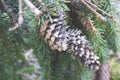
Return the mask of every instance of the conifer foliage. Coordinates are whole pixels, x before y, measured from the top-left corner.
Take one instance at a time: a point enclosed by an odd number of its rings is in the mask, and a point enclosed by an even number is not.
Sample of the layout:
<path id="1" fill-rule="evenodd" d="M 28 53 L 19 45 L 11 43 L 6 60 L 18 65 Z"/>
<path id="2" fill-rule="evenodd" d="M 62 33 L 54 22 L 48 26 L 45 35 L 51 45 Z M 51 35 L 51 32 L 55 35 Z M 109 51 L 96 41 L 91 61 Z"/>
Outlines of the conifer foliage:
<path id="1" fill-rule="evenodd" d="M 109 48 L 115 52 L 120 49 L 116 41 L 116 35 L 119 28 L 116 24 L 118 23 L 114 17 L 112 7 L 109 0 L 0 0 L 0 80 L 21 80 L 21 73 L 25 71 L 21 70 L 23 69 L 27 70 L 28 67 L 22 68 L 26 61 L 24 55 L 23 57 L 24 50 L 30 49 L 32 48 L 37 59 L 38 59 L 41 69 L 41 80 L 92 80 L 95 73 L 106 60 L 109 59 Z M 27 73 L 28 72 L 30 73 L 28 69 Z"/>

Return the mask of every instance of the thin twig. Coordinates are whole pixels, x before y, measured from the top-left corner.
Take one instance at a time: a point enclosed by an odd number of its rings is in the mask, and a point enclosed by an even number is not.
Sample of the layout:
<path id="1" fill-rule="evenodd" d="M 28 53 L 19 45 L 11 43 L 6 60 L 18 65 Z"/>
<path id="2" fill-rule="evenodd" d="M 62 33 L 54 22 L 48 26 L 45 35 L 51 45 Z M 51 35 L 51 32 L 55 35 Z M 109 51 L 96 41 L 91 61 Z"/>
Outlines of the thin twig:
<path id="1" fill-rule="evenodd" d="M 4 0 L 1 0 L 2 3 L 4 7 L 6 12 L 9 14 L 12 19 L 14 26 L 16 23 L 15 17 L 12 11 L 12 9 L 11 9 L 6 5 Z"/>
<path id="2" fill-rule="evenodd" d="M 101 9 L 97 6 L 89 1 L 85 0 L 85 1 L 93 7 L 95 8 L 104 14 L 108 15 L 110 19 L 114 20 L 119 26 L 120 24 L 118 21 L 118 20 L 115 19 L 114 16 L 108 13 Z"/>
<path id="3" fill-rule="evenodd" d="M 92 21 L 90 17 L 88 17 L 88 20 L 92 29 L 92 32 L 96 31 L 96 30 L 95 26 L 94 26 Z"/>
<path id="4" fill-rule="evenodd" d="M 81 20 L 78 22 L 81 22 L 84 27 L 85 27 L 85 29 L 91 33 L 91 32 L 95 32 L 96 30 L 95 26 L 94 26 L 93 22 L 90 17 L 84 17 L 84 20 L 82 20 L 83 18 L 82 14 L 80 12 L 76 11 L 75 12 Z M 80 25 L 81 25 L 81 24 L 77 23 Z"/>
<path id="5" fill-rule="evenodd" d="M 96 17 L 102 21 L 106 21 L 106 18 L 104 17 L 93 9 L 90 5 L 85 2 L 85 0 L 80 0 L 84 5 L 96 15 Z"/>
<path id="6" fill-rule="evenodd" d="M 101 9 L 97 6 L 91 2 L 86 0 L 85 1 L 93 7 L 100 11 L 104 14 L 108 15 L 112 20 L 113 16 Z"/>
<path id="7" fill-rule="evenodd" d="M 29 6 L 31 10 L 37 18 L 41 16 L 43 13 L 43 12 L 34 6 L 30 0 L 24 0 L 24 2 L 25 2 L 27 6 Z"/>
<path id="8" fill-rule="evenodd" d="M 90 17 L 84 17 L 84 20 L 82 15 L 79 11 L 75 11 L 75 12 L 78 16 L 80 20 L 81 21 L 77 21 L 82 23 L 83 27 L 85 27 L 86 31 L 91 32 L 89 33 L 94 32 L 95 32 L 96 29 L 93 23 L 93 22 Z M 77 23 L 80 25 L 81 25 L 81 24 Z M 84 14 L 84 16 L 85 16 L 85 15 Z M 83 19 L 83 20 L 82 21 L 82 19 Z"/>
<path id="9" fill-rule="evenodd" d="M 23 21 L 23 17 L 22 4 L 22 0 L 18 0 L 19 2 L 19 11 L 18 16 L 19 14 L 18 23 L 16 23 L 14 27 L 10 28 L 9 27 L 9 31 L 11 31 L 15 30 L 20 27 L 22 26 Z"/>

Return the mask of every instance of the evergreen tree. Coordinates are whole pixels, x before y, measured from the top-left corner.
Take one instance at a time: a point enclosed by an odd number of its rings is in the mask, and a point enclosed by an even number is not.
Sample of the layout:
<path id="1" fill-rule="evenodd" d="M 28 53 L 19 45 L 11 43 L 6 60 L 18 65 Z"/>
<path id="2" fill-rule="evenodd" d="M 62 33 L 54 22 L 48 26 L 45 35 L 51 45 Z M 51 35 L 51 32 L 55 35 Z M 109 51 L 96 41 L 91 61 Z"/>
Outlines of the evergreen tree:
<path id="1" fill-rule="evenodd" d="M 34 51 L 34 53 L 38 60 L 41 68 L 41 80 L 92 80 L 96 71 L 97 71 L 102 64 L 108 60 L 110 56 L 109 51 L 110 50 L 114 51 L 115 53 L 119 51 L 118 37 L 119 29 L 119 25 L 117 21 L 114 16 L 114 11 L 111 5 L 111 0 L 99 0 L 101 1 L 95 0 L 30 0 L 1 0 L 0 3 L 0 80 L 20 80 L 20 75 L 19 73 L 23 67 L 22 66 L 26 61 L 23 55 L 24 50 L 31 49 L 31 47 Z"/>

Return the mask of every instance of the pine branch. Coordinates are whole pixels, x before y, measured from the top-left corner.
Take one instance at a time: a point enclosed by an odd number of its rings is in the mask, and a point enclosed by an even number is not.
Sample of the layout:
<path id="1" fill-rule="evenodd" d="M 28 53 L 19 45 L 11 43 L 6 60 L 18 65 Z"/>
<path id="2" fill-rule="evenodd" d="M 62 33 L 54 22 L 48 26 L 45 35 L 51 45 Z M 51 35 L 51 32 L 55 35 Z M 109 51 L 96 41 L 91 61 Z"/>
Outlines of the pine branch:
<path id="1" fill-rule="evenodd" d="M 95 32 L 96 30 L 95 25 L 94 27 L 93 22 L 89 16 L 88 19 L 90 25 L 92 29 L 92 32 Z"/>
<path id="2" fill-rule="evenodd" d="M 100 11 L 104 14 L 108 15 L 110 18 L 111 19 L 113 19 L 113 16 L 110 14 L 101 9 L 96 5 L 89 1 L 85 0 L 87 3 L 91 5 L 91 7 L 92 7 Z"/>
<path id="3" fill-rule="evenodd" d="M 50 80 L 48 79 L 52 80 L 54 80 L 50 78 L 54 77 L 50 74 L 52 74 L 52 65 L 51 64 L 52 58 L 54 58 L 52 54 L 50 53 L 52 52 L 46 44 L 46 42 L 45 44 L 43 40 L 41 36 L 40 38 L 40 34 L 39 36 L 36 32 L 35 34 L 31 36 L 32 40 L 32 44 L 34 44 L 32 46 L 34 50 L 34 52 L 39 61 L 41 68 L 42 75 L 41 76 L 42 80 Z"/>
<path id="4" fill-rule="evenodd" d="M 106 18 L 104 17 L 93 9 L 90 5 L 85 2 L 85 0 L 80 0 L 89 10 L 95 14 L 97 18 L 104 22 L 105 20 L 106 22 Z"/>
<path id="5" fill-rule="evenodd" d="M 94 8 L 98 10 L 104 14 L 107 14 L 105 15 L 109 16 L 109 18 L 113 20 L 119 25 L 120 25 L 120 22 L 119 24 L 118 20 L 115 19 L 114 16 L 108 13 L 101 9 L 97 6 L 91 2 L 86 0 L 80 0 L 89 10 L 95 14 L 97 18 L 104 22 L 105 20 L 106 22 L 106 18 L 100 14 L 95 10 L 94 9 Z"/>
<path id="6" fill-rule="evenodd" d="M 88 31 L 89 33 L 93 33 L 97 30 L 96 29 L 93 23 L 93 19 L 92 21 L 90 17 L 86 17 L 85 19 L 85 16 L 83 21 L 82 18 L 83 20 L 83 17 L 81 13 L 77 11 L 74 13 L 78 14 L 78 16 L 81 20 L 81 21 L 77 21 L 80 22 L 81 22 L 83 26 L 84 28 L 85 26 L 86 31 Z M 81 25 L 80 23 L 79 25 Z M 77 23 L 77 24 L 78 24 L 79 23 Z"/>
<path id="7" fill-rule="evenodd" d="M 44 13 L 42 11 L 35 7 L 35 5 L 29 0 L 24 0 L 24 1 L 28 7 L 30 7 L 31 10 L 36 17 L 37 18 L 38 18 Z"/>
<path id="8" fill-rule="evenodd" d="M 11 31 L 15 30 L 20 27 L 22 26 L 23 22 L 23 17 L 22 4 L 22 0 L 18 0 L 19 2 L 19 11 L 18 16 L 19 14 L 18 23 L 16 23 L 14 27 L 10 28 L 9 27 L 9 31 Z"/>
<path id="9" fill-rule="evenodd" d="M 12 9 L 11 9 L 6 5 L 4 0 L 1 0 L 2 3 L 4 7 L 6 12 L 9 14 L 12 19 L 14 26 L 16 23 L 15 17 L 12 11 Z"/>
<path id="10" fill-rule="evenodd" d="M 9 31 L 11 31 L 15 30 L 20 27 L 22 26 L 23 22 L 23 17 L 22 4 L 22 0 L 19 0 L 19 11 L 18 16 L 19 14 L 18 23 L 17 22 L 13 28 L 9 28 Z M 29 6 L 31 10 L 34 14 L 36 17 L 37 18 L 39 17 L 44 13 L 35 7 L 33 4 L 31 4 L 33 3 L 28 0 L 24 0 L 24 2 L 25 2 L 27 6 Z"/>
<path id="11" fill-rule="evenodd" d="M 9 47 L 8 42 L 9 44 L 7 37 L 6 37 L 4 29 L 0 26 L 0 35 L 3 40 L 3 45 L 6 49 L 7 52 L 9 52 Z"/>

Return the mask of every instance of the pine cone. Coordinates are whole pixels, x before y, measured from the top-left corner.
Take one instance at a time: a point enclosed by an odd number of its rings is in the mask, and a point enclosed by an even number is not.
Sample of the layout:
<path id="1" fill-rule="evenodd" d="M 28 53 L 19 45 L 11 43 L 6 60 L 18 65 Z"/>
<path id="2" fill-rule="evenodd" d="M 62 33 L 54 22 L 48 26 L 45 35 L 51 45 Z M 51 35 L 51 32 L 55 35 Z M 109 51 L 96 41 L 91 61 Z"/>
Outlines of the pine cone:
<path id="1" fill-rule="evenodd" d="M 65 21 L 65 19 L 66 19 L 64 14 L 61 14 L 57 16 L 52 16 L 53 20 L 53 22 L 48 21 L 50 20 L 46 21 L 40 28 L 40 32 L 42 36 L 43 35 L 45 38 L 45 40 L 47 40 L 49 44 L 49 46 L 52 48 L 50 49 L 61 51 L 66 51 L 67 49 L 67 40 L 68 42 L 67 38 L 67 34 L 65 30 L 67 30 L 65 28 L 67 24 Z"/>
<path id="2" fill-rule="evenodd" d="M 98 70 L 100 66 L 99 57 L 95 55 L 95 52 L 94 54 L 92 47 L 88 44 L 90 43 L 86 40 L 85 36 L 83 36 L 80 30 L 77 29 L 73 30 L 75 29 L 70 30 L 72 29 L 68 30 L 68 36 L 67 36 L 69 41 L 68 42 L 68 47 L 71 52 L 80 60 L 78 61 L 81 61 L 85 66 L 86 67 L 90 69 Z"/>
<path id="3" fill-rule="evenodd" d="M 42 26 L 41 24 L 40 31 L 41 35 L 44 36 L 45 40 L 48 41 L 49 45 L 50 46 L 52 50 L 65 51 L 73 53 L 79 60 L 80 61 L 86 66 L 84 67 L 90 68 L 88 69 L 98 70 L 100 66 L 99 57 L 95 55 L 95 54 L 92 48 L 89 44 L 90 43 L 86 40 L 85 36 L 83 36 L 81 31 L 77 29 L 69 29 L 67 19 L 65 13 L 66 12 L 63 12 L 61 13 L 57 16 L 52 16 L 53 20 L 53 22 L 50 22 L 48 19 Z M 68 27 L 68 32 L 67 30 Z"/>

